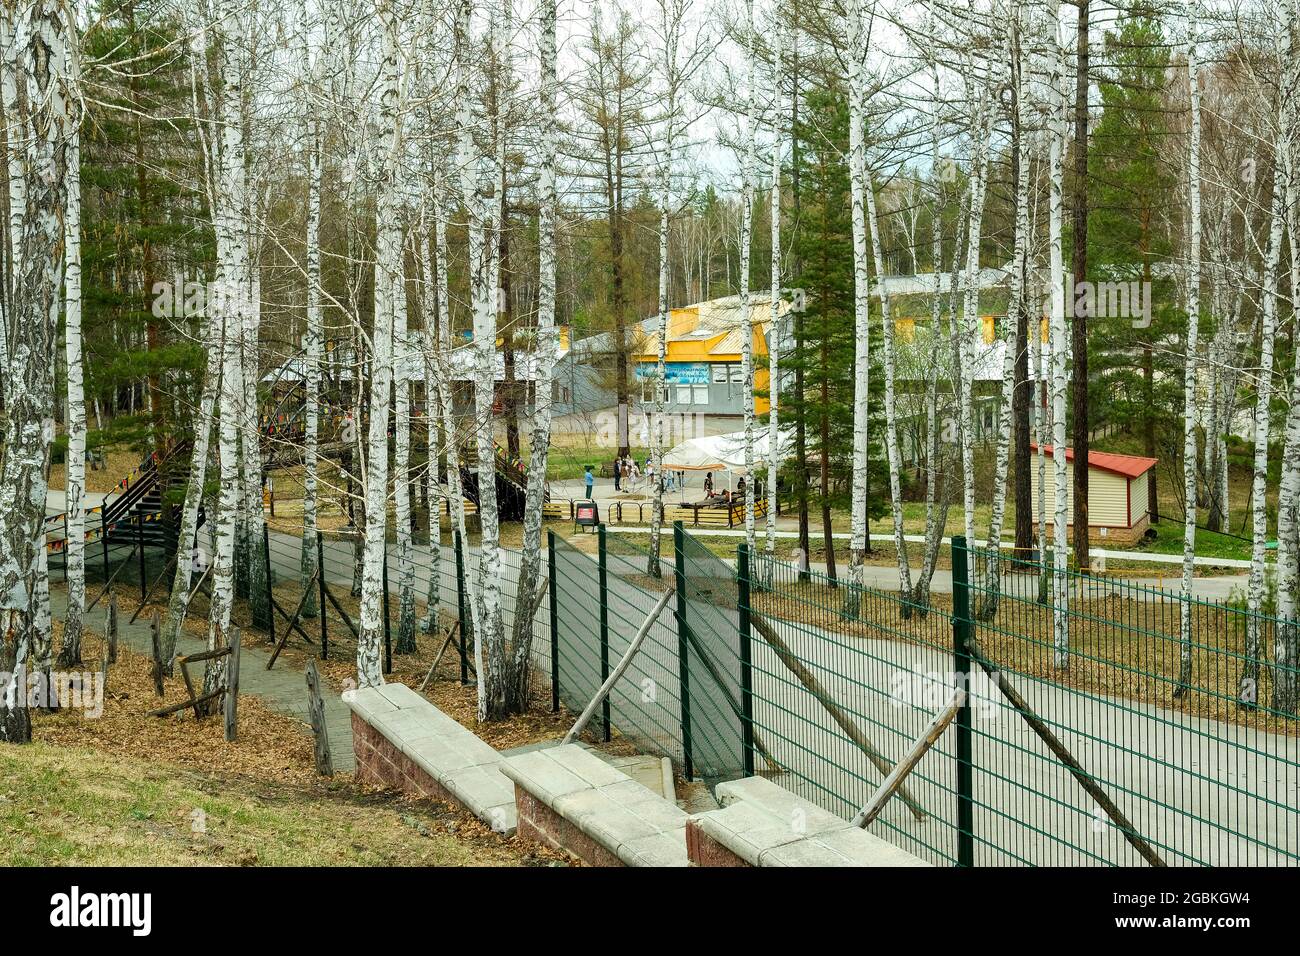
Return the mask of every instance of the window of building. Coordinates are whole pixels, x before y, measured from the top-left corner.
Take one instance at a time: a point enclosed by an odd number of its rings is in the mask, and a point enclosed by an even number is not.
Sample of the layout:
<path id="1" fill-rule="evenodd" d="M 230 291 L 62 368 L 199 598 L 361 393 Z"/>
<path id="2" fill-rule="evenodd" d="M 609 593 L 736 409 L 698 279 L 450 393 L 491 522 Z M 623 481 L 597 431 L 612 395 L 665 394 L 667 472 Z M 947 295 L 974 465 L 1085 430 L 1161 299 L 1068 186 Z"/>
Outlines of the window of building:
<path id="1" fill-rule="evenodd" d="M 712 365 L 712 382 L 715 384 L 725 384 L 728 380 L 728 370 L 729 366 L 725 363 L 716 363 Z"/>
<path id="2" fill-rule="evenodd" d="M 694 395 L 694 404 L 699 405 L 709 405 L 709 386 L 706 384 L 693 385 Z"/>
<path id="3" fill-rule="evenodd" d="M 734 364 L 729 366 L 730 372 L 730 382 L 736 384 L 743 384 L 743 365 L 739 364 Z"/>

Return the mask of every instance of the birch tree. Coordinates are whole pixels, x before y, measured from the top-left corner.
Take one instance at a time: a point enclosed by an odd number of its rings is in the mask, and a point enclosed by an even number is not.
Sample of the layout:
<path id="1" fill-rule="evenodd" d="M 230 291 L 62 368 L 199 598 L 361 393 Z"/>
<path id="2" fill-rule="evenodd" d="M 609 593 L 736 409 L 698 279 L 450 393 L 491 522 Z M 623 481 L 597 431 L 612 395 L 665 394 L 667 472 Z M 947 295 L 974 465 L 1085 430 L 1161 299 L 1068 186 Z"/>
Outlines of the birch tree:
<path id="1" fill-rule="evenodd" d="M 1288 106 L 1295 91 L 1283 90 L 1280 98 L 1279 125 L 1275 143 L 1275 162 L 1265 267 L 1261 293 L 1261 350 L 1257 378 L 1254 417 L 1254 473 L 1252 479 L 1252 550 L 1247 592 L 1247 639 L 1237 698 L 1243 705 L 1254 706 L 1258 701 L 1258 685 L 1263 652 L 1262 619 L 1268 526 L 1267 484 L 1274 355 L 1278 305 L 1276 290 L 1285 220 L 1286 180 L 1284 164 L 1292 136 Z"/>
<path id="2" fill-rule="evenodd" d="M 556 232 L 558 201 L 556 188 L 557 130 L 557 0 L 544 0 L 540 12 L 540 129 L 541 150 L 538 189 L 538 230 L 539 256 L 537 333 L 534 354 L 535 396 L 524 519 L 524 537 L 517 597 L 523 608 L 516 610 L 511 658 L 505 679 L 505 712 L 522 713 L 528 705 L 530 653 L 541 570 L 541 530 L 552 417 L 552 370 L 558 354 L 558 338 L 555 322 L 556 294 Z M 662 512 L 661 485 L 660 481 L 658 508 Z M 662 256 L 665 241 L 661 232 L 660 247 Z"/>
<path id="3" fill-rule="evenodd" d="M 13 102 L 9 143 L 19 142 L 21 174 L 26 177 L 19 237 L 13 257 L 13 319 L 7 376 L 5 451 L 0 467 L 0 666 L 12 682 L 0 691 L 0 740 L 17 744 L 30 741 L 30 718 L 23 702 L 15 702 L 15 676 L 20 680 L 38 623 L 33 607 L 44 548 L 43 522 L 47 489 L 46 468 L 53 436 L 54 401 L 52 369 L 61 292 L 67 162 L 64 128 L 65 9 L 59 0 L 36 0 L 21 10 L 8 7 L 14 29 L 5 78 L 5 103 Z"/>
<path id="4" fill-rule="evenodd" d="M 1014 393 L 1017 386 L 1016 375 L 1017 330 L 1023 321 L 1025 272 L 1029 225 L 1029 140 L 1024 134 L 1023 104 L 1024 100 L 1023 67 L 1021 56 L 1022 12 L 1019 0 L 1011 0 L 1008 56 L 1013 115 L 1011 119 L 1015 132 L 1012 147 L 1017 151 L 1014 163 L 1015 220 L 1008 314 L 1003 331 L 1003 383 L 1000 407 L 990 526 L 987 544 L 984 592 L 980 613 L 986 620 L 996 614 L 1000 593 L 1000 569 L 1002 524 L 1004 519 L 1012 435 Z"/>
<path id="5" fill-rule="evenodd" d="M 1184 378 L 1183 464 L 1184 478 L 1184 532 L 1180 613 L 1180 661 L 1178 686 L 1174 693 L 1175 698 L 1183 697 L 1189 685 L 1192 665 L 1192 607 L 1191 596 L 1195 551 L 1198 446 L 1196 426 L 1196 404 L 1201 268 L 1201 185 L 1200 181 L 1201 121 L 1197 10 L 1194 5 L 1189 14 L 1187 60 L 1191 120 L 1188 167 L 1189 216 L 1187 264 L 1185 277 L 1187 321 Z"/>
<path id="6" fill-rule="evenodd" d="M 781 305 L 782 252 L 781 247 L 782 196 L 781 177 L 785 130 L 784 121 L 786 105 L 783 96 L 785 32 L 779 22 L 781 3 L 777 0 L 770 15 L 768 33 L 773 62 L 772 93 L 772 139 L 770 163 L 770 237 L 769 370 L 769 403 L 767 477 L 767 506 L 765 518 L 765 547 L 767 578 L 765 585 L 772 586 L 776 554 L 776 521 L 779 467 L 781 463 L 779 412 L 781 384 L 781 352 L 783 343 Z"/>
<path id="7" fill-rule="evenodd" d="M 1051 394 L 1054 477 L 1053 567 L 1052 586 L 1054 665 L 1061 670 L 1069 667 L 1069 640 L 1067 552 L 1068 469 L 1066 455 L 1066 414 L 1067 370 L 1064 271 L 1062 247 L 1063 203 L 1062 150 L 1065 136 L 1062 94 L 1062 58 L 1058 0 L 1050 0 L 1048 26 L 1052 33 L 1048 43 L 1049 59 L 1048 101 L 1049 155 L 1049 280 L 1051 288 L 1050 319 Z"/>
<path id="8" fill-rule="evenodd" d="M 65 114 L 66 128 L 64 132 L 66 146 L 67 182 L 64 253 L 65 257 L 64 294 L 67 388 L 66 513 L 65 567 L 67 582 L 67 606 L 62 645 L 58 659 L 60 668 L 67 669 L 81 664 L 82 617 L 86 598 L 85 563 L 85 477 L 86 423 L 81 318 L 81 256 L 80 121 L 79 56 L 74 25 L 70 22 L 67 50 L 68 105 Z"/>
<path id="9" fill-rule="evenodd" d="M 850 563 L 850 586 L 846 590 L 843 616 L 855 620 L 859 614 L 868 529 L 869 409 L 869 376 L 870 354 L 869 300 L 870 296 L 866 231 L 865 98 L 865 59 L 868 43 L 863 0 L 848 0 L 849 107 L 850 141 L 849 165 L 853 239 L 855 338 Z"/>
<path id="10" fill-rule="evenodd" d="M 318 565 L 317 518 L 318 477 L 317 466 L 320 414 L 321 365 L 323 357 L 323 321 L 320 235 L 322 178 L 323 174 L 322 135 L 318 103 L 321 60 L 331 48 L 330 22 L 328 16 L 324 21 L 320 51 L 313 60 L 305 21 L 303 41 L 303 66 L 308 78 L 308 91 L 302 98 L 306 120 L 307 158 L 306 283 L 306 326 L 303 355 L 305 399 L 304 407 L 303 486 L 302 515 L 303 520 L 300 578 L 304 592 L 302 615 L 308 618 L 316 615 L 317 588 L 313 587 L 313 576 L 325 573 Z"/>
<path id="11" fill-rule="evenodd" d="M 746 0 L 744 26 L 746 37 L 745 111 L 741 135 L 744 146 L 742 166 L 741 221 L 739 274 L 738 278 L 742 341 L 741 363 L 743 400 L 745 489 L 745 540 L 749 555 L 754 553 L 756 538 L 755 511 L 755 461 L 754 446 L 756 422 L 755 413 L 753 340 L 755 329 L 750 301 L 750 267 L 753 224 L 753 186 L 755 155 L 755 116 L 754 21 L 753 0 Z"/>
<path id="12" fill-rule="evenodd" d="M 382 32 L 383 52 L 381 71 L 380 123 L 377 144 L 380 168 L 377 190 L 374 320 L 370 340 L 371 371 L 370 390 L 370 415 L 366 453 L 364 556 L 357 663 L 358 683 L 363 687 L 383 685 L 381 650 L 383 632 L 382 603 L 388 599 L 383 574 L 386 553 L 389 407 L 393 382 L 393 350 L 397 284 L 400 280 L 402 248 L 399 171 L 402 142 L 400 124 L 398 28 L 398 13 L 390 0 L 383 0 L 375 5 Z"/>

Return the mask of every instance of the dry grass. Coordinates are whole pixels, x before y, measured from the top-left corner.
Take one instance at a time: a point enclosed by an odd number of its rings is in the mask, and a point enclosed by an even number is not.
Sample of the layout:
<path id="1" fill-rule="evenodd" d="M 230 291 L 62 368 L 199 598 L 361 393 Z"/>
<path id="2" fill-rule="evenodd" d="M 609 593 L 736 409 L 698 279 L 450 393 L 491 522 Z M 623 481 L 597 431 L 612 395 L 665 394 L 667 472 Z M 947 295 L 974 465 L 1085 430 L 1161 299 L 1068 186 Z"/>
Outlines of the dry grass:
<path id="1" fill-rule="evenodd" d="M 202 772 L 149 759 L 111 754 L 89 747 L 39 742 L 24 747 L 0 746 L 0 826 L 7 835 L 0 852 L 2 865 L 139 866 L 143 865 L 400 866 L 483 866 L 562 865 L 562 857 L 516 839 L 503 839 L 469 815 L 437 802 L 407 799 L 390 791 L 360 790 L 346 780 L 303 785 L 276 778 L 255 778 Z"/>
<path id="2" fill-rule="evenodd" d="M 191 710 L 162 718 L 147 716 L 149 710 L 186 699 L 187 695 L 178 669 L 175 677 L 164 680 L 164 697 L 160 700 L 154 693 L 151 660 L 119 642 L 117 663 L 110 666 L 102 715 L 95 719 L 72 709 L 52 713 L 34 712 L 33 739 L 59 747 L 89 747 L 106 754 L 158 761 L 203 772 L 238 775 L 305 784 L 315 779 L 310 730 L 300 721 L 272 710 L 252 695 L 240 695 L 238 740 L 226 743 L 220 716 L 195 721 Z M 83 642 L 83 656 L 88 668 L 98 672 L 103 656 L 104 638 L 88 634 Z"/>

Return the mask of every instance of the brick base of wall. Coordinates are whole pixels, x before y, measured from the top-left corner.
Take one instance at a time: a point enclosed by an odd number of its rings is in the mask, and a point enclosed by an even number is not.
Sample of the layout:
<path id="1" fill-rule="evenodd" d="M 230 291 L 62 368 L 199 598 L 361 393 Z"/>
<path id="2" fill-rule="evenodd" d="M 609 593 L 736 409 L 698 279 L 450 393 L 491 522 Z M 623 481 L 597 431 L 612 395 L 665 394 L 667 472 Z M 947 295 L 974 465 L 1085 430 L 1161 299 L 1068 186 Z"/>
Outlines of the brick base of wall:
<path id="1" fill-rule="evenodd" d="M 517 836 L 538 843 L 581 860 L 593 866 L 624 866 L 618 857 L 583 833 L 579 827 L 563 818 L 516 784 L 515 791 L 517 815 Z"/>
<path id="2" fill-rule="evenodd" d="M 694 820 L 688 820 L 686 826 L 686 844 L 688 857 L 692 866 L 711 867 L 748 867 L 750 864 L 701 830 Z"/>
<path id="3" fill-rule="evenodd" d="M 355 778 L 358 783 L 393 788 L 409 794 L 454 804 L 460 803 L 417 764 L 399 750 L 386 738 L 355 713 L 351 715 L 354 752 L 356 760 Z"/>

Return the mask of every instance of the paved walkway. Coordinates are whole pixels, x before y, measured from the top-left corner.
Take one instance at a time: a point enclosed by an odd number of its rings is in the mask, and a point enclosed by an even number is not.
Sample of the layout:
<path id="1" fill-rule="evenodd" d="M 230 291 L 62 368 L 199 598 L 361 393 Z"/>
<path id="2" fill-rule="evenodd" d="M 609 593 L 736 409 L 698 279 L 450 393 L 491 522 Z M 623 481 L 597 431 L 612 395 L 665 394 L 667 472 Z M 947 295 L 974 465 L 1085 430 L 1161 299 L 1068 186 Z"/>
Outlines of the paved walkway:
<path id="1" fill-rule="evenodd" d="M 262 643 L 241 647 L 240 676 L 240 694 L 252 694 L 260 698 L 273 709 L 301 720 L 305 725 L 304 732 L 311 734 L 308 710 L 305 671 L 294 667 L 283 659 L 277 660 L 275 667 L 268 671 L 265 666 L 271 652 Z M 355 763 L 353 750 L 350 711 L 337 692 L 323 685 L 326 721 L 333 766 L 336 771 L 352 771 Z M 143 617 L 134 624 L 128 624 L 129 615 L 123 613 L 119 620 L 119 638 L 136 652 L 146 655 L 152 655 L 152 642 L 149 622 Z M 181 654 L 197 653 L 207 648 L 204 640 L 183 632 L 178 639 L 177 652 Z M 63 616 L 66 606 L 66 596 L 62 591 L 51 590 L 51 611 L 56 616 Z"/>

